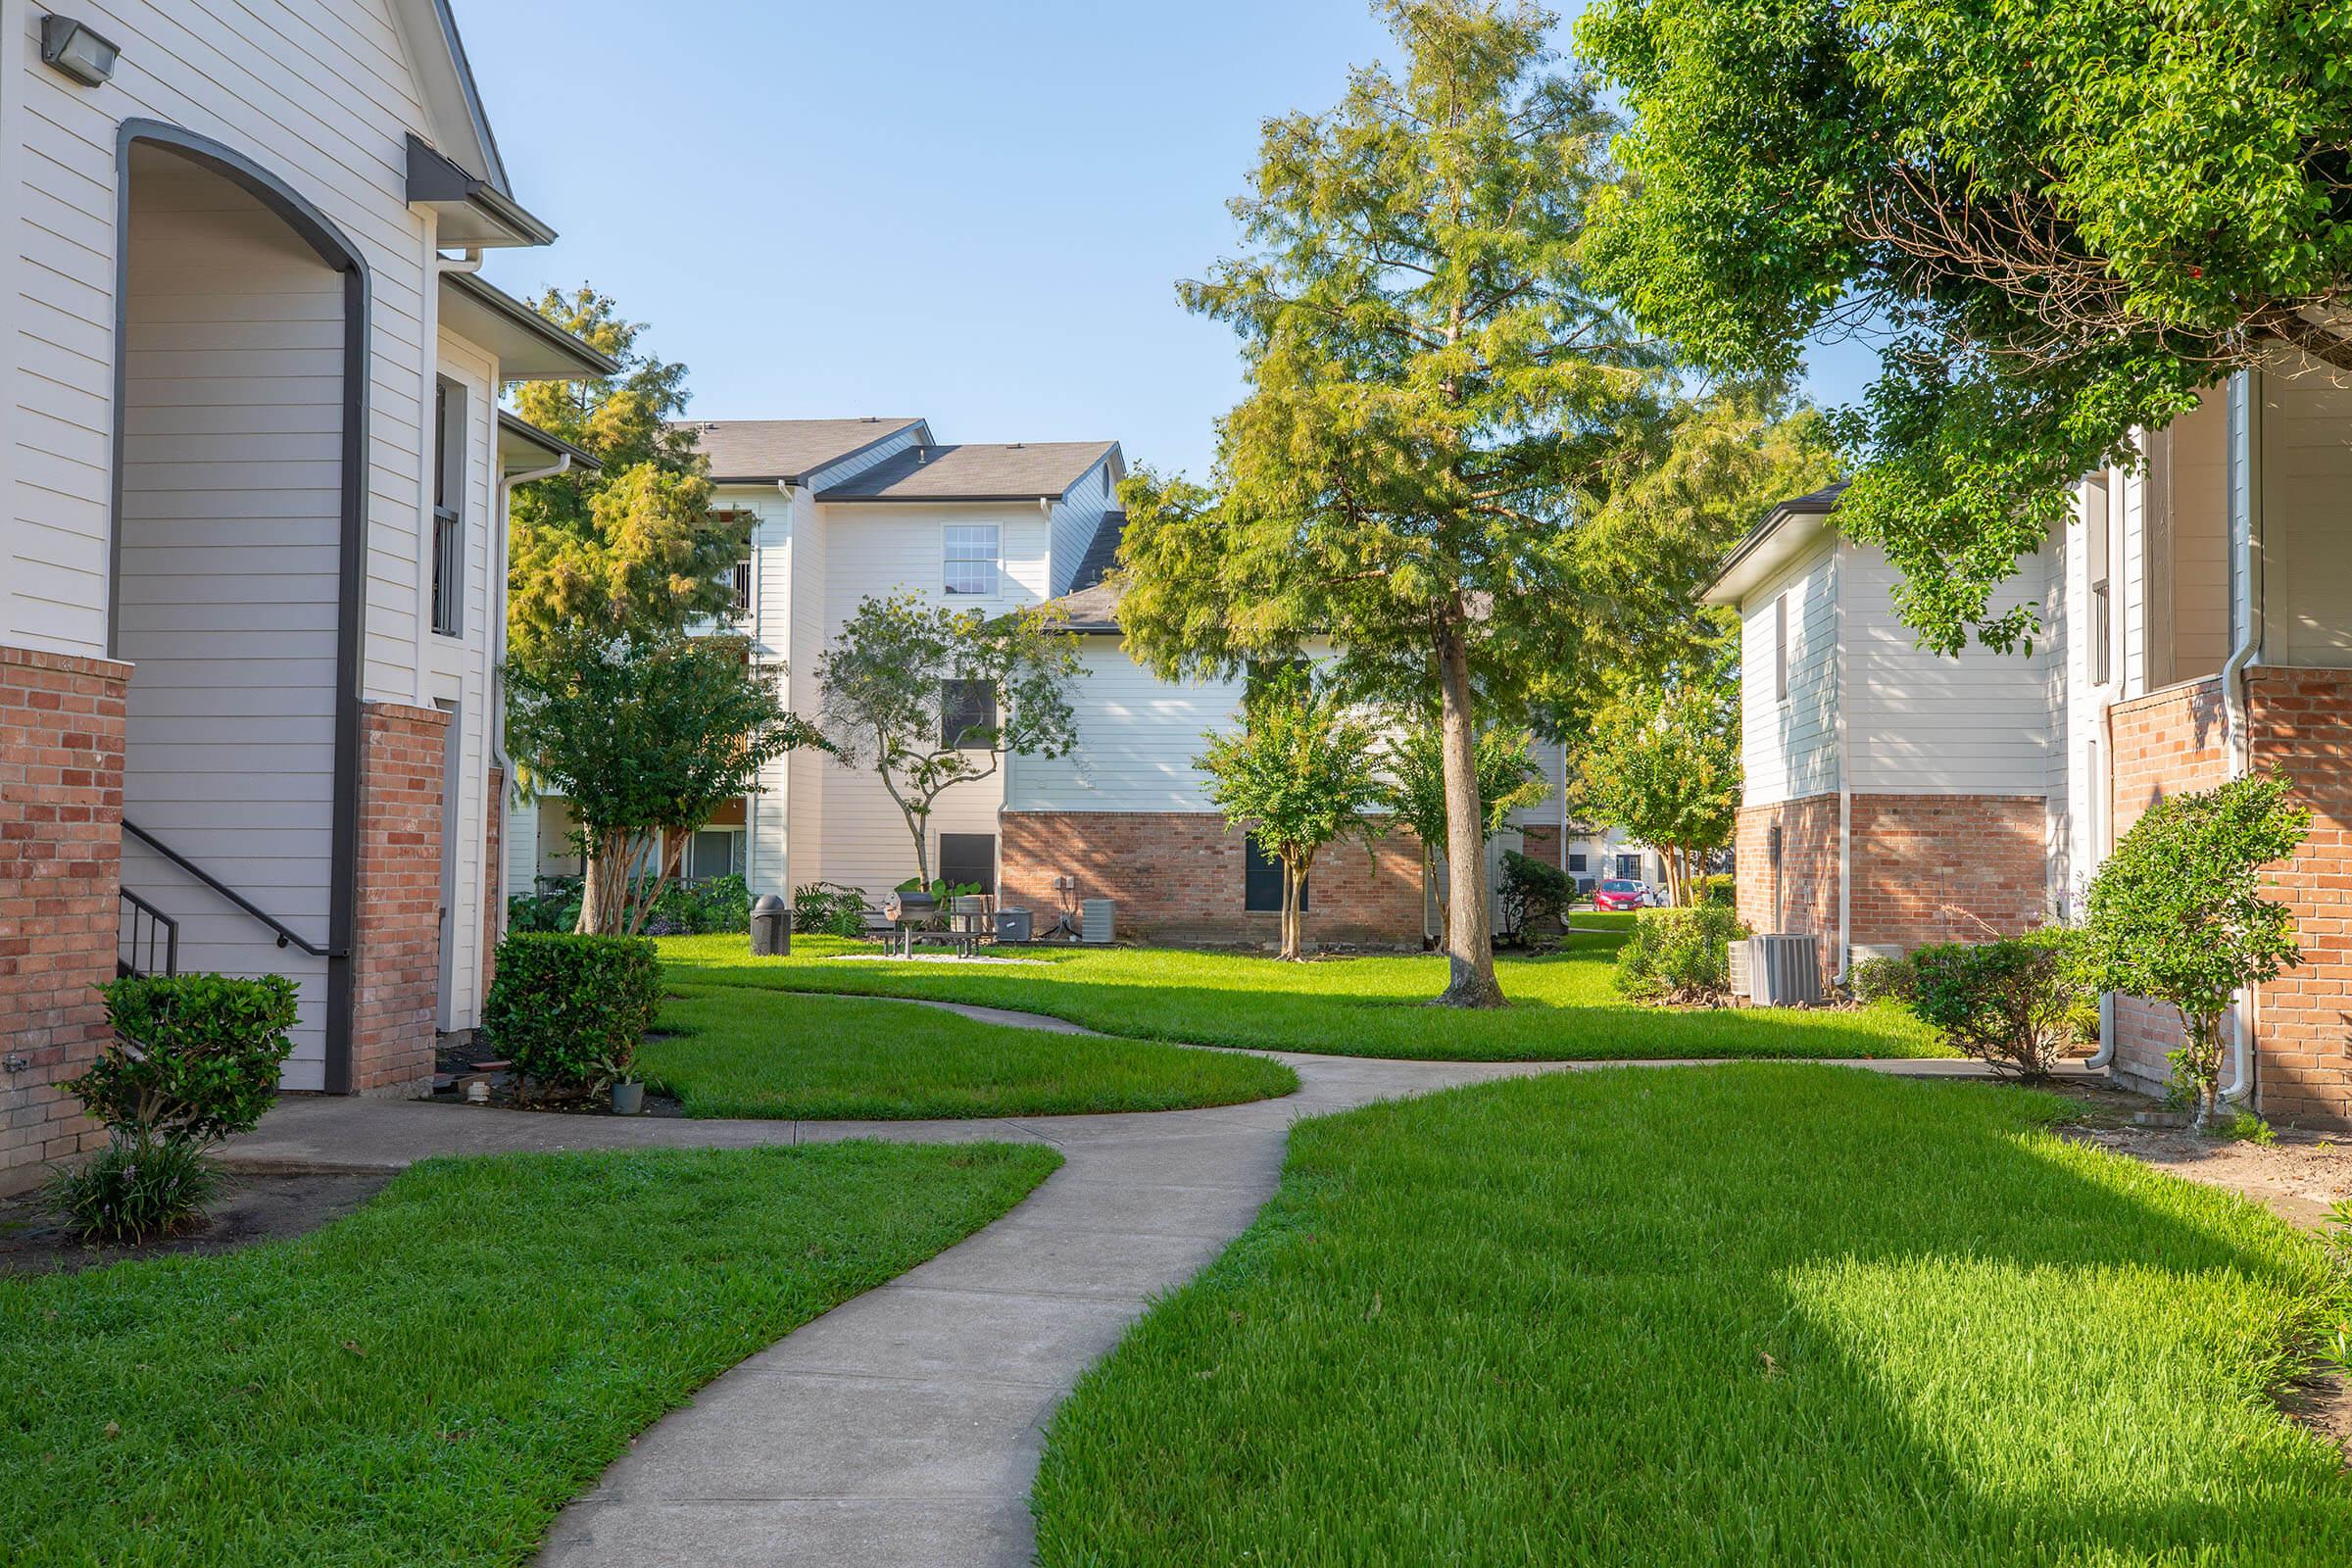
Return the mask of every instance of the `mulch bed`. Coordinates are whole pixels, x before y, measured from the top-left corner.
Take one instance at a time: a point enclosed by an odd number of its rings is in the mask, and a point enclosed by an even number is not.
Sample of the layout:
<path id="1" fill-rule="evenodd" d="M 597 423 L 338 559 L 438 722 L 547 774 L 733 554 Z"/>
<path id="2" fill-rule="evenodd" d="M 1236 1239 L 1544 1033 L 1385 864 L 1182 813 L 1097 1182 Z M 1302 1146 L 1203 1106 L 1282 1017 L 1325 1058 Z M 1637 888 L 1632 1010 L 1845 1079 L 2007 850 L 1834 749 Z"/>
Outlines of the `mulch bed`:
<path id="1" fill-rule="evenodd" d="M 63 1228 L 36 1190 L 0 1200 L 0 1274 L 78 1270 L 137 1258 L 183 1253 L 221 1253 L 258 1242 L 299 1236 L 351 1212 L 382 1189 L 391 1179 L 391 1172 L 255 1172 L 231 1170 L 222 1173 L 222 1192 L 199 1225 L 175 1236 L 134 1246 L 90 1247 Z"/>

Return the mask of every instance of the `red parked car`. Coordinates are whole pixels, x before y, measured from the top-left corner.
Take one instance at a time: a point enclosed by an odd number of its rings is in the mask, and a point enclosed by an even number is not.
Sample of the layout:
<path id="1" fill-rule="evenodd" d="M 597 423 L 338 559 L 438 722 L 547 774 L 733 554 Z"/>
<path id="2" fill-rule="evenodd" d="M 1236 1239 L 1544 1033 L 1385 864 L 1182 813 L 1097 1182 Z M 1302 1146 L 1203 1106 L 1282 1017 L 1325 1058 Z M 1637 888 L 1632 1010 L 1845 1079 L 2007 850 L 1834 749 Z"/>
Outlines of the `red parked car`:
<path id="1" fill-rule="evenodd" d="M 1593 906 L 1596 910 L 1619 911 L 1661 906 L 1663 900 L 1646 882 L 1630 879 L 1606 879 L 1597 885 L 1593 894 Z"/>

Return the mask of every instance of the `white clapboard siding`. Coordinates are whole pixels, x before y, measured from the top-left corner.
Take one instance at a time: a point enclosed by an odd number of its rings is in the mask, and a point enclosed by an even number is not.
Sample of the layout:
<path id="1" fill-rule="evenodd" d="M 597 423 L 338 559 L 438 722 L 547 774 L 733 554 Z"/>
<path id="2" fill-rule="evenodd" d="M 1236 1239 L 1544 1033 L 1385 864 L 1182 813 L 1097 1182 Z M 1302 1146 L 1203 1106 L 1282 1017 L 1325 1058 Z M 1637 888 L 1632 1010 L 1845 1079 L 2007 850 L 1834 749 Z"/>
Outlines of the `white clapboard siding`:
<path id="1" fill-rule="evenodd" d="M 368 694 L 407 699 L 416 687 L 414 629 L 423 221 L 405 202 L 405 134 L 430 131 L 387 0 L 272 0 L 262 6 L 170 5 L 157 0 L 109 0 L 81 13 L 123 51 L 113 82 L 95 91 L 74 85 L 38 62 L 39 7 L 11 6 L 0 126 L 10 144 L 0 162 L 0 255 L 14 261 L 0 279 L 0 346 L 16 369 L 1 468 L 15 481 L 0 512 L 0 641 L 69 654 L 107 654 L 107 540 L 113 408 L 118 126 L 127 118 L 153 119 L 220 140 L 252 159 L 319 209 L 360 249 L 369 269 L 371 379 L 368 452 L 371 609 L 366 669 Z M 191 361 L 217 348 L 204 323 L 161 322 L 131 373 L 150 385 L 158 415 L 171 413 L 168 389 Z M 257 296 L 219 309 L 284 324 L 226 352 L 232 363 L 293 349 L 300 319 L 271 314 L 275 302 Z M 181 259 L 196 292 L 233 293 L 232 280 L 206 277 L 220 264 L 195 253 Z M 312 301 L 318 322 L 340 315 L 340 295 Z M 318 377 L 340 382 L 339 363 Z"/>
<path id="2" fill-rule="evenodd" d="M 2170 444 L 2172 679 L 2200 678 L 2220 670 L 2230 648 L 2230 425 L 2227 388 L 2205 391 L 2198 406 L 2178 417 L 2166 432 Z"/>
<path id="3" fill-rule="evenodd" d="M 1843 545 L 1847 786 L 1857 793 L 2043 795 L 2047 789 L 2049 704 L 2044 650 L 2000 654 L 1973 645 L 1957 657 L 1924 651 L 1896 613 L 1893 595 L 1900 576 L 1877 548 Z M 2039 604 L 2048 573 L 2047 558 L 2037 555 L 2021 563 L 2020 572 L 1996 591 L 1991 608 L 1997 613 L 2021 603 Z"/>
<path id="4" fill-rule="evenodd" d="M 2261 380 L 2263 588 L 2267 619 L 2264 659 L 2276 664 L 2332 667 L 2352 666 L 2352 391 L 2333 385 L 2331 373 L 2314 368 L 2298 374 L 2265 373 Z"/>
<path id="5" fill-rule="evenodd" d="M 132 662 L 122 813 L 312 942 L 325 947 L 330 894 L 337 588 L 329 564 L 340 533 L 341 314 L 319 311 L 320 299 L 340 301 L 341 280 L 270 212 L 230 182 L 165 154 L 141 159 L 130 201 L 120 609 L 116 648 Z M 279 947 L 266 928 L 134 841 L 124 847 L 124 885 L 179 919 L 182 968 L 295 975 L 305 991 L 289 1087 L 323 1085 L 323 961 Z M 147 413 L 203 411 L 204 419 L 149 421 Z"/>
<path id="6" fill-rule="evenodd" d="M 1835 726 L 1837 701 L 1837 550 L 1826 538 L 1819 547 L 1751 593 L 1742 604 L 1742 756 L 1745 804 L 1764 805 L 1821 794 L 1838 788 L 1838 765 Z M 1789 696 L 1780 700 L 1775 675 L 1776 605 L 1785 596 L 1788 603 Z"/>
<path id="7" fill-rule="evenodd" d="M 1204 777 L 1194 764 L 1209 732 L 1230 730 L 1240 725 L 1241 681 L 1166 682 L 1158 679 L 1123 652 L 1116 636 L 1090 636 L 1084 640 L 1081 676 L 1072 694 L 1078 744 L 1065 758 L 1018 758 L 1005 806 L 1010 810 L 1182 812 L 1215 811 Z"/>

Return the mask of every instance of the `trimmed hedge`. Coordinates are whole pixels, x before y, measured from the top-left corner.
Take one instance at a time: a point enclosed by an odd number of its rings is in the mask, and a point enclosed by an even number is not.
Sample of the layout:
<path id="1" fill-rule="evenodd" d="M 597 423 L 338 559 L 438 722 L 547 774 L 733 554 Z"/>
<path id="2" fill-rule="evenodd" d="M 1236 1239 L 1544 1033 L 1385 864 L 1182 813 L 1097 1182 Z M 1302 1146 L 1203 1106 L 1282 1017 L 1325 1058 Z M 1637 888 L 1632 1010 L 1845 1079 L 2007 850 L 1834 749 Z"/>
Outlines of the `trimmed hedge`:
<path id="1" fill-rule="evenodd" d="M 518 932 L 498 948 L 495 981 L 484 1010 L 483 1028 L 492 1048 L 544 1095 L 579 1095 L 626 1074 L 660 1003 L 661 969 L 653 943 L 641 938 Z"/>
<path id="2" fill-rule="evenodd" d="M 2047 926 L 2023 936 L 1971 944 L 1949 944 L 1921 948 L 1912 957 L 1918 980 L 1911 1005 L 1917 1015 L 1939 1030 L 1946 1044 L 1997 1070 L 2034 1082 L 2046 1078 L 2075 1036 L 2075 1014 L 2085 994 L 2075 969 L 2076 932 Z"/>
<path id="3" fill-rule="evenodd" d="M 1848 988 L 1855 1000 L 1866 1004 L 1887 999 L 1909 1004 L 1916 998 L 1918 987 L 1918 975 L 1913 961 L 1907 957 L 1871 957 L 1854 964 L 1848 978 Z"/>
<path id="4" fill-rule="evenodd" d="M 114 1036 L 85 1072 L 65 1084 L 92 1115 L 121 1137 L 203 1145 L 251 1130 L 276 1099 L 280 1066 L 292 1051 L 290 1033 L 297 1016 L 297 988 L 282 974 L 240 979 L 214 973 L 121 977 L 100 988 Z"/>

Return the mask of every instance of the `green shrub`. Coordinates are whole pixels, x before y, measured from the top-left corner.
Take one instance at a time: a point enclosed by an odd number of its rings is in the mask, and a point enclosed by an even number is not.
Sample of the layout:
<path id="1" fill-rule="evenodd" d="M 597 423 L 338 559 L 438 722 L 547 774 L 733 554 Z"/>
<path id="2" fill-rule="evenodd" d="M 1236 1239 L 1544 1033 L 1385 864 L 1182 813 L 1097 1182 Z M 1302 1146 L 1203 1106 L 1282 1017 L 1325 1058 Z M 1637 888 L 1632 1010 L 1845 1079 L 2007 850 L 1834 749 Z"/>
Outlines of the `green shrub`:
<path id="1" fill-rule="evenodd" d="M 582 906 L 583 878 L 542 878 L 539 891 L 510 897 L 510 933 L 563 933 L 576 930 Z"/>
<path id="2" fill-rule="evenodd" d="M 85 1072 L 65 1084 L 94 1117 L 120 1136 L 138 1142 L 170 1141 L 202 1146 L 251 1129 L 275 1101 L 280 1066 L 292 1050 L 290 1032 L 296 1020 L 297 987 L 282 974 L 247 979 L 209 973 L 122 977 L 100 988 L 114 1036 Z"/>
<path id="3" fill-rule="evenodd" d="M 82 1239 L 98 1244 L 124 1244 L 172 1234 L 193 1222 L 217 1192 L 220 1179 L 197 1142 L 166 1140 L 149 1143 L 120 1134 L 109 1146 L 85 1160 L 61 1170 L 49 1183 L 46 1198 Z"/>
<path id="4" fill-rule="evenodd" d="M 1704 904 L 1693 906 L 1636 910 L 1629 937 L 1619 951 L 1614 979 L 1619 992 L 1636 1001 L 1714 1005 L 1728 998 L 1730 986 L 1729 945 L 1749 935 L 1733 910 L 1718 905 Z"/>
<path id="5" fill-rule="evenodd" d="M 2214 1135 L 2226 1140 L 2249 1142 L 2262 1147 L 2271 1147 L 2277 1143 L 2277 1135 L 2272 1126 L 2260 1114 L 2240 1108 L 2215 1124 Z"/>
<path id="6" fill-rule="evenodd" d="M 741 875 L 730 874 L 698 882 L 671 882 L 657 898 L 643 933 L 652 936 L 748 932 L 751 902 L 747 882 Z"/>
<path id="7" fill-rule="evenodd" d="M 660 1001 L 660 966 L 652 942 L 640 938 L 526 933 L 510 936 L 498 949 L 495 980 L 483 1013 L 484 1032 L 491 1045 L 542 1097 L 585 1094 L 629 1071 L 639 1041 L 651 1023 Z"/>
<path id="8" fill-rule="evenodd" d="M 1916 966 L 1908 957 L 1871 957 L 1854 964 L 1848 976 L 1848 987 L 1855 1000 L 1866 1004 L 1890 999 L 1908 1004 L 1916 997 L 1918 981 Z"/>
<path id="9" fill-rule="evenodd" d="M 2045 928 L 2024 936 L 1972 944 L 1949 944 L 1922 948 L 1912 957 L 1918 980 L 1912 1010 L 1941 1033 L 1945 1043 L 2000 1071 L 2031 1081 L 2043 1080 L 2073 1038 L 2073 1016 L 2082 994 L 2076 975 L 2075 934 L 2060 928 Z"/>
<path id="10" fill-rule="evenodd" d="M 1503 852 L 1499 893 L 1505 939 L 1532 939 L 1538 935 L 1556 936 L 1573 898 L 1573 882 L 1553 864 L 1511 851 Z"/>
<path id="11" fill-rule="evenodd" d="M 795 888 L 792 901 L 792 927 L 796 932 L 857 938 L 866 935 L 864 916 L 865 901 L 861 890 L 834 883 L 818 882 Z"/>
<path id="12" fill-rule="evenodd" d="M 1712 873 L 1699 879 L 1699 903 L 1734 907 L 1737 902 L 1737 885 L 1735 876 L 1728 873 Z"/>

